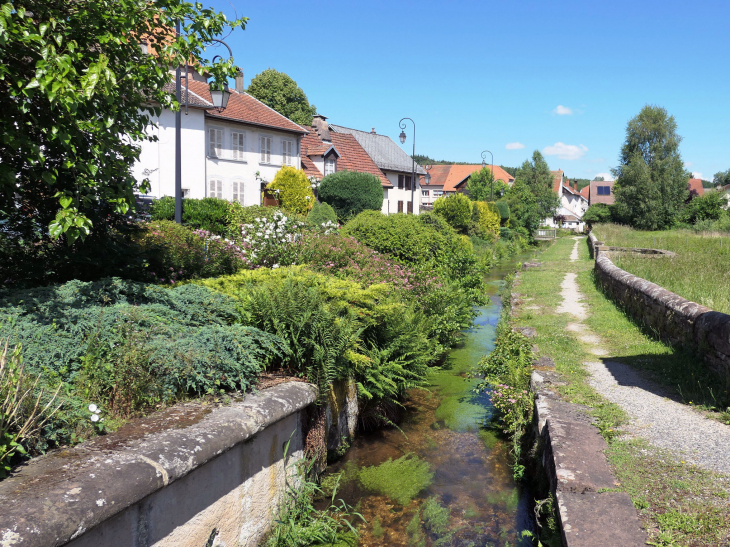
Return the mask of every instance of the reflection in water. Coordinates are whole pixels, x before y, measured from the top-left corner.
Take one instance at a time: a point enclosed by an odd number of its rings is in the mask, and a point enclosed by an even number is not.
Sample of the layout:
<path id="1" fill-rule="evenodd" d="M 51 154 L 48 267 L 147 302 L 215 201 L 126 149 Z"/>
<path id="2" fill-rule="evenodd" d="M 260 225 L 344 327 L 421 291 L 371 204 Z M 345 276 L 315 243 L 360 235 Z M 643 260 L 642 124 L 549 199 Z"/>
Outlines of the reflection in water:
<path id="1" fill-rule="evenodd" d="M 431 374 L 431 389 L 413 389 L 406 404 L 405 417 L 398 430 L 393 428 L 360 435 L 342 460 L 330 466 L 327 475 L 339 473 L 341 483 L 337 495 L 355 507 L 368 522 L 360 527 L 360 546 L 448 545 L 469 547 L 522 545 L 518 537 L 520 531 L 534 528 L 529 513 L 529 492 L 514 482 L 508 463 L 508 449 L 491 424 L 491 409 L 488 396 L 472 392 L 477 381 L 468 376 L 480 358 L 492 350 L 502 302 L 497 294 L 503 277 L 514 270 L 514 265 L 529 258 L 527 252 L 490 273 L 488 278 L 491 295 L 491 304 L 480 308 L 473 328 L 466 331 L 462 344 L 451 352 L 446 367 Z M 382 464 L 389 459 L 396 460 L 409 453 L 430 464 L 434 479 L 417 497 L 404 505 L 398 504 L 390 497 L 365 490 L 358 478 L 359 469 Z M 396 479 L 402 481 L 417 480 L 413 477 L 403 476 Z M 393 480 L 392 474 L 382 473 L 383 480 Z M 388 484 L 377 491 L 388 492 Z M 397 490 L 399 485 L 389 485 Z"/>

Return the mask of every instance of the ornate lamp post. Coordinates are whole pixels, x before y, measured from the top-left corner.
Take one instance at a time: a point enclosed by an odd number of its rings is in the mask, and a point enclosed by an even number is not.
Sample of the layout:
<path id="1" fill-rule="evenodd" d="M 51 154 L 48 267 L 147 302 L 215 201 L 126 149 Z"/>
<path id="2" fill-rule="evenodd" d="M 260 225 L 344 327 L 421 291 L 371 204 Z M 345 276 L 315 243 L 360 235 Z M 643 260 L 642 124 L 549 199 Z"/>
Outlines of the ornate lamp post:
<path id="1" fill-rule="evenodd" d="M 415 137 L 416 129 L 415 122 L 410 118 L 406 117 L 401 119 L 399 123 L 401 130 L 399 137 L 401 144 L 405 144 L 406 138 L 407 138 L 405 133 L 406 123 L 404 123 L 404 120 L 408 120 L 412 123 L 413 127 L 413 142 L 412 165 L 412 172 L 411 185 L 412 189 L 411 208 L 411 213 L 414 213 L 415 206 L 414 201 L 416 181 L 415 176 L 416 172 L 415 161 Z"/>
<path id="2" fill-rule="evenodd" d="M 491 165 L 492 179 L 490 193 L 490 202 L 494 202 L 493 195 L 494 170 L 494 165 L 493 156 L 491 152 L 487 150 L 486 150 L 482 152 L 481 156 L 483 160 L 482 165 L 483 169 L 486 165 L 485 161 L 486 153 L 489 153 L 491 157 Z"/>
<path id="3" fill-rule="evenodd" d="M 181 122 L 181 108 L 178 108 L 175 118 L 175 222 L 182 224 L 182 179 Z M 181 74 L 181 68 L 179 65 L 176 70 L 176 99 L 180 107 L 185 106 L 185 113 L 187 116 L 188 98 L 188 65 L 186 61 L 185 70 L 185 76 Z M 227 82 L 220 86 L 211 84 L 210 89 L 211 97 L 214 107 L 219 113 L 226 109 L 230 94 Z M 212 39 L 227 48 L 231 59 L 233 59 L 232 49 L 222 40 Z M 186 82 L 186 94 L 184 102 L 182 99 L 182 79 L 184 78 Z M 176 24 L 176 31 L 179 36 L 181 30 L 181 25 L 179 19 Z M 212 58 L 212 63 L 215 63 L 216 59 L 222 58 L 219 54 Z"/>

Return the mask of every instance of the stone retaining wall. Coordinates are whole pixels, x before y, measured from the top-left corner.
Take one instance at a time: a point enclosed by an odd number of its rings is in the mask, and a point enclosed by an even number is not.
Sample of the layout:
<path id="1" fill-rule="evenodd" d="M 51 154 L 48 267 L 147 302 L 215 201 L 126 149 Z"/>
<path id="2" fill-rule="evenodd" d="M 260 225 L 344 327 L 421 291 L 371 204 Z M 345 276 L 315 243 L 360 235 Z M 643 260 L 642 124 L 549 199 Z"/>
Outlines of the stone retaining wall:
<path id="1" fill-rule="evenodd" d="M 289 465 L 303 457 L 309 407 L 317 398 L 317 387 L 301 382 L 288 382 L 248 395 L 242 401 L 214 408 L 197 403 L 175 407 L 136 421 L 133 433 L 123 430 L 88 442 L 71 449 L 57 451 L 32 461 L 13 476 L 0 483 L 0 546 L 5 547 L 42 547 L 68 545 L 75 547 L 158 547 L 255 546 L 270 527 L 284 489 L 287 472 L 283 448 L 289 441 Z M 330 421 L 345 424 L 333 427 L 339 434 L 347 431 L 346 403 L 330 414 Z"/>
<path id="2" fill-rule="evenodd" d="M 660 338 L 672 344 L 690 348 L 700 352 L 713 371 L 726 381 L 730 381 L 730 315 L 724 314 L 687 300 L 655 284 L 631 274 L 615 266 L 610 258 L 613 248 L 607 248 L 590 233 L 589 238 L 589 246 L 595 259 L 595 271 L 605 293 L 620 304 L 633 317 L 658 334 Z"/>

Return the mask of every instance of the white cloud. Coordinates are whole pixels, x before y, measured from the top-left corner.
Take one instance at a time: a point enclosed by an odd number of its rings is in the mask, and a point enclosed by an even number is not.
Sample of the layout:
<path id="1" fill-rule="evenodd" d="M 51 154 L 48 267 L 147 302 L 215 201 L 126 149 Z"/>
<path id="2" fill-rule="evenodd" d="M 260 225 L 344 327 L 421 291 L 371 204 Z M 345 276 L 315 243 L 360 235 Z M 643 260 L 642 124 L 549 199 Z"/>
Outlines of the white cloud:
<path id="1" fill-rule="evenodd" d="M 504 147 L 508 150 L 514 150 L 521 149 L 525 148 L 525 145 L 519 142 L 512 142 L 514 143 L 509 143 Z"/>
<path id="2" fill-rule="evenodd" d="M 613 176 L 609 173 L 596 173 L 593 178 L 594 181 L 596 177 L 602 177 L 606 181 L 614 181 Z"/>
<path id="3" fill-rule="evenodd" d="M 684 166 L 686 167 L 690 167 L 694 164 L 690 161 L 686 161 L 685 163 L 684 161 Z"/>
<path id="4" fill-rule="evenodd" d="M 550 156 L 556 156 L 560 159 L 567 160 L 576 160 L 582 157 L 589 149 L 583 145 L 569 145 L 561 142 L 557 142 L 552 146 L 548 146 L 543 149 L 543 154 Z"/>
<path id="5" fill-rule="evenodd" d="M 573 114 L 573 110 L 571 108 L 560 105 L 558 105 L 553 111 L 555 114 L 560 115 L 571 115 Z"/>
<path id="6" fill-rule="evenodd" d="M 692 174 L 693 178 L 702 179 L 704 179 L 703 174 L 700 172 L 692 172 Z"/>

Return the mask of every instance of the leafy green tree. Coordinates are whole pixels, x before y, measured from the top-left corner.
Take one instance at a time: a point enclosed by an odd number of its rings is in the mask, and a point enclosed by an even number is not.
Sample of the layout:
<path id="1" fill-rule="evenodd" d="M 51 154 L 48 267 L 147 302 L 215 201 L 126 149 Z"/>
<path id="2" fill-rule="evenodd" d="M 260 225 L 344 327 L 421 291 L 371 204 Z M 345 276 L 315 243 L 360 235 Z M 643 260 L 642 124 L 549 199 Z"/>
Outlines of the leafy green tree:
<path id="1" fill-rule="evenodd" d="M 456 193 L 448 196 L 438 198 L 433 205 L 433 210 L 434 214 L 444 219 L 455 230 L 462 233 L 466 233 L 472 219 L 472 201 L 465 195 L 460 193 Z"/>
<path id="2" fill-rule="evenodd" d="M 531 189 L 522 179 L 516 179 L 506 196 L 504 201 L 508 203 L 510 214 L 510 227 L 517 228 L 524 228 L 531 234 L 538 229 L 544 217 L 540 216 L 536 198 Z"/>
<path id="3" fill-rule="evenodd" d="M 559 206 L 560 201 L 558 196 L 553 190 L 553 176 L 546 161 L 540 152 L 535 150 L 531 160 L 526 160 L 518 170 L 515 183 L 519 180 L 528 188 L 534 198 L 520 211 L 523 216 L 521 220 L 523 226 L 531 232 L 538 227 L 544 219 L 551 218 Z M 523 191 L 521 187 L 518 192 L 513 192 L 513 199 L 518 195 L 523 196 Z M 537 218 L 528 218 L 523 215 L 529 213 Z M 510 210 L 515 211 L 510 201 Z"/>
<path id="4" fill-rule="evenodd" d="M 625 141 L 620 154 L 620 165 L 611 171 L 617 180 L 614 186 L 617 213 L 627 223 L 637 228 L 653 230 L 670 228 L 678 220 L 688 194 L 687 184 L 690 174 L 685 170 L 679 150 L 681 138 L 676 132 L 677 126 L 674 118 L 664 108 L 646 105 L 639 114 L 628 122 Z"/>
<path id="5" fill-rule="evenodd" d="M 597 181 L 603 181 L 605 180 L 603 176 L 597 176 L 592 180 Z"/>
<path id="6" fill-rule="evenodd" d="M 466 189 L 470 198 L 475 201 L 493 201 L 499 198 L 506 193 L 508 186 L 503 180 L 495 179 L 490 166 L 485 166 L 479 171 L 471 174 Z"/>
<path id="7" fill-rule="evenodd" d="M 727 202 L 722 192 L 714 191 L 710 191 L 701 196 L 694 197 L 687 205 L 683 215 L 683 221 L 690 223 L 706 220 L 718 220 L 722 215 Z"/>
<path id="8" fill-rule="evenodd" d="M 712 181 L 714 185 L 719 185 L 724 186 L 730 184 L 730 169 L 719 172 L 715 174 Z"/>
<path id="9" fill-rule="evenodd" d="M 246 92 L 271 108 L 298 124 L 307 126 L 312 124 L 312 119 L 316 111 L 316 107 L 310 104 L 305 93 L 289 75 L 270 68 L 253 77 Z"/>
<path id="10" fill-rule="evenodd" d="M 64 235 L 69 244 L 88 235 L 96 223 L 106 222 L 110 214 L 124 215 L 134 203 L 133 193 L 138 185 L 130 170 L 139 155 L 138 141 L 157 139 L 144 131 L 153 115 L 159 114 L 162 107 L 177 107 L 176 101 L 163 87 L 172 80 L 168 69 L 193 58 L 219 83 L 237 73 L 231 59 L 211 64 L 205 60 L 205 45 L 229 28 L 245 28 L 246 18 L 229 22 L 223 14 L 182 0 L 126 0 L 111 2 L 107 0 L 14 0 L 0 5 L 0 135 L 0 216 L 8 220 L 4 230 L 28 244 Z M 182 35 L 174 36 L 175 21 L 182 21 Z"/>
<path id="11" fill-rule="evenodd" d="M 612 219 L 610 210 L 608 205 L 603 203 L 598 203 L 590 206 L 583 216 L 583 221 L 589 224 L 611 222 Z"/>

